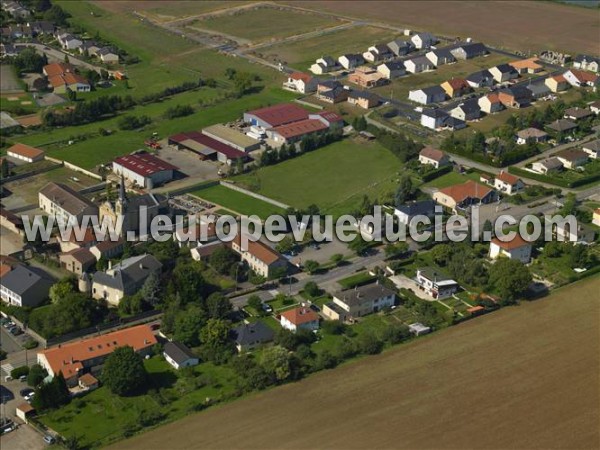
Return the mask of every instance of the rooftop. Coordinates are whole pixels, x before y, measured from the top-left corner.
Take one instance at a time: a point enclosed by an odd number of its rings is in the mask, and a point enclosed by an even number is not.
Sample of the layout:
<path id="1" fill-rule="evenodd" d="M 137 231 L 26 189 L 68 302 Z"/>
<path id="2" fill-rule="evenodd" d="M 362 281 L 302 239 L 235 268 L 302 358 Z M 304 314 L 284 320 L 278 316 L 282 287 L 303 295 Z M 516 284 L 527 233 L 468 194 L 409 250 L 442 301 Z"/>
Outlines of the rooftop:
<path id="1" fill-rule="evenodd" d="M 436 149 L 430 146 L 426 146 L 420 151 L 419 155 L 439 162 L 440 161 L 445 157 L 446 157 L 446 153 L 438 149 Z"/>
<path id="2" fill-rule="evenodd" d="M 165 344 L 163 349 L 164 353 L 168 356 L 178 364 L 181 364 L 190 359 L 197 358 L 197 356 L 186 346 L 182 343 L 175 341 L 170 341 Z"/>
<path id="3" fill-rule="evenodd" d="M 497 238 L 493 238 L 491 242 L 496 245 L 503 249 L 508 251 L 523 247 L 524 246 L 532 246 L 531 242 L 526 241 L 517 233 L 512 240 L 508 241 L 502 241 Z"/>
<path id="4" fill-rule="evenodd" d="M 284 103 L 250 111 L 247 112 L 247 114 L 255 116 L 274 127 L 285 124 L 302 120 L 308 118 L 308 111 L 292 103 Z"/>
<path id="5" fill-rule="evenodd" d="M 306 134 L 326 130 L 328 127 L 321 121 L 317 119 L 306 119 L 278 126 L 270 129 L 271 131 L 276 133 L 287 139 L 298 137 Z"/>
<path id="6" fill-rule="evenodd" d="M 290 322 L 295 325 L 301 325 L 305 323 L 319 320 L 318 314 L 311 309 L 307 307 L 298 307 L 282 312 L 281 316 L 285 318 Z"/>
<path id="7" fill-rule="evenodd" d="M 44 151 L 28 145 L 20 143 L 17 143 L 7 149 L 7 153 L 12 153 L 28 158 L 34 159 L 40 156 L 44 155 Z"/>
<path id="8" fill-rule="evenodd" d="M 138 153 L 119 157 L 114 160 L 114 163 L 118 164 L 127 169 L 143 177 L 147 177 L 162 171 L 173 170 L 177 170 L 177 167 L 166 162 L 155 156 L 145 152 Z"/>
<path id="9" fill-rule="evenodd" d="M 91 201 L 71 188 L 63 184 L 51 182 L 38 192 L 54 203 L 57 204 L 70 214 L 77 215 L 83 212 L 87 208 L 96 206 Z"/>
<path id="10" fill-rule="evenodd" d="M 459 203 L 469 198 L 481 199 L 491 193 L 493 190 L 472 180 L 466 181 L 468 182 L 447 187 L 440 190 L 443 194 L 447 195 L 455 200 L 455 202 Z"/>
<path id="11" fill-rule="evenodd" d="M 333 294 L 333 296 L 349 306 L 358 306 L 366 303 L 370 303 L 380 298 L 395 295 L 394 291 L 379 284 L 368 284 L 370 285 L 358 286 L 356 288 L 337 292 Z"/>

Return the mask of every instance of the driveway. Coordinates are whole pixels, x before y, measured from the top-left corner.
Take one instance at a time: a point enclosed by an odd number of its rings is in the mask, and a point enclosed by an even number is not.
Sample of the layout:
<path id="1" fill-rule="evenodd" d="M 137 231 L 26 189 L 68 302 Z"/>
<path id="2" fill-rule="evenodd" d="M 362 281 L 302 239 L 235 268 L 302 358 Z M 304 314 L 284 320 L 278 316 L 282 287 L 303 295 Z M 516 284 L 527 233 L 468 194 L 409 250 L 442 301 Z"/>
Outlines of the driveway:
<path id="1" fill-rule="evenodd" d="M 412 291 L 415 295 L 424 300 L 429 301 L 436 301 L 427 295 L 420 289 L 415 281 L 403 275 L 395 275 L 388 278 L 395 284 L 398 289 L 406 289 Z"/>
<path id="2" fill-rule="evenodd" d="M 43 440 L 43 436 L 30 426 L 25 424 L 21 424 L 18 429 L 11 432 L 0 437 L 0 447 L 3 450 L 41 450 L 47 447 Z"/>

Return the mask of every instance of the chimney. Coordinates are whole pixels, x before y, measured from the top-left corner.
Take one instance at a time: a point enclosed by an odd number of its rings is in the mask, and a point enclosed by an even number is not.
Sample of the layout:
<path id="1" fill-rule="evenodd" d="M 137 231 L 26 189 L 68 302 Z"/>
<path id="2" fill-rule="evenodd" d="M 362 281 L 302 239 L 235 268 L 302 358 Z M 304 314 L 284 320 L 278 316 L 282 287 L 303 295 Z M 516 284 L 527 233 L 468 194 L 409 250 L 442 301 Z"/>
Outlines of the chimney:
<path id="1" fill-rule="evenodd" d="M 112 262 L 109 258 L 108 265 L 108 270 L 112 269 Z"/>

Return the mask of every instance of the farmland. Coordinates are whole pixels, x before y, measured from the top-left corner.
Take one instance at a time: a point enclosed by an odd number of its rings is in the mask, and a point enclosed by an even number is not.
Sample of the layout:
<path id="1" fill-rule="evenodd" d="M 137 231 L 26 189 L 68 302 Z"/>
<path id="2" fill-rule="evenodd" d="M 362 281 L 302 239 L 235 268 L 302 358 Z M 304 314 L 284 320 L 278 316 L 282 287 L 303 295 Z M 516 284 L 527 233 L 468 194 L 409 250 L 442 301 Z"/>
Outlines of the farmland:
<path id="1" fill-rule="evenodd" d="M 600 309 L 596 293 L 600 285 L 600 278 L 594 277 L 557 291 L 547 298 L 500 311 L 392 349 L 379 356 L 371 357 L 313 376 L 306 380 L 269 391 L 192 416 L 121 443 L 116 448 L 140 449 L 167 446 L 171 448 L 269 448 L 275 446 L 283 448 L 396 448 L 401 441 L 403 448 L 588 448 L 598 444 L 599 349 L 597 319 Z M 235 423 L 240 433 L 230 433 L 230 423 Z M 294 433 L 299 428 L 310 432 Z"/>
<path id="2" fill-rule="evenodd" d="M 400 163 L 393 154 L 376 142 L 364 142 L 346 139 L 273 166 L 264 167 L 250 174 L 237 177 L 235 181 L 266 196 L 298 208 L 303 208 L 315 203 L 325 212 L 333 214 L 344 214 L 357 205 L 365 194 L 375 198 L 387 189 L 392 189 L 392 181 L 400 168 Z"/>
<path id="3" fill-rule="evenodd" d="M 217 1 L 209 0 L 198 2 L 186 0 L 133 0 L 135 1 L 128 0 L 124 1 L 107 1 L 97 2 L 102 8 L 119 14 L 128 13 L 134 10 L 145 16 L 161 22 L 170 21 L 189 16 L 193 16 L 240 5 L 245 2 L 239 1 L 229 1 L 221 0 Z"/>

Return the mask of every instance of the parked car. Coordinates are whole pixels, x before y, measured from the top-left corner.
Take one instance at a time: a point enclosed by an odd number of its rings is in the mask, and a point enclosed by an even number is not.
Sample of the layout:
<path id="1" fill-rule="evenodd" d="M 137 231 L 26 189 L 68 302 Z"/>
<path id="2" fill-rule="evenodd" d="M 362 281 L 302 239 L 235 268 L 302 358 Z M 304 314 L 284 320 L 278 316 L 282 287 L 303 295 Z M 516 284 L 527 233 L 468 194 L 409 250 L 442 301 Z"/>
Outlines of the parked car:
<path id="1" fill-rule="evenodd" d="M 18 327 L 14 326 L 10 331 L 11 334 L 15 336 L 17 336 L 21 334 L 23 334 L 23 330 Z"/>
<path id="2" fill-rule="evenodd" d="M 19 393 L 20 393 L 21 396 L 25 398 L 26 397 L 34 392 L 34 390 L 30 388 L 23 388 L 25 389 L 21 389 Z"/>
<path id="3" fill-rule="evenodd" d="M 50 445 L 55 443 L 55 439 L 53 436 L 49 435 L 45 435 L 43 438 L 43 440 L 46 444 Z"/>
<path id="4" fill-rule="evenodd" d="M 265 311 L 267 313 L 272 313 L 273 311 L 272 307 L 268 304 L 264 303 L 263 302 L 261 306 L 264 312 Z"/>
<path id="5" fill-rule="evenodd" d="M 26 382 L 27 380 L 27 375 L 23 375 L 19 377 L 19 381 L 22 382 Z"/>

